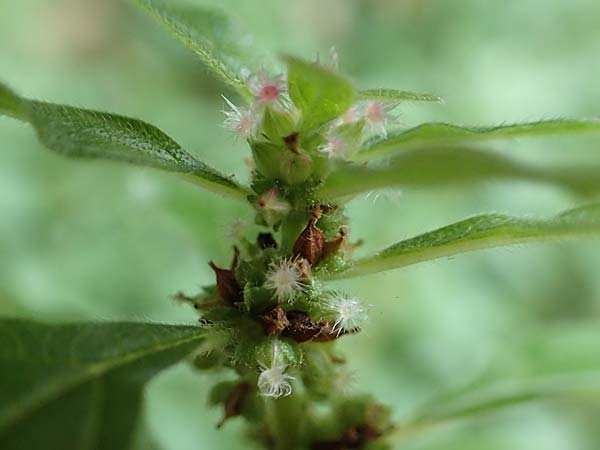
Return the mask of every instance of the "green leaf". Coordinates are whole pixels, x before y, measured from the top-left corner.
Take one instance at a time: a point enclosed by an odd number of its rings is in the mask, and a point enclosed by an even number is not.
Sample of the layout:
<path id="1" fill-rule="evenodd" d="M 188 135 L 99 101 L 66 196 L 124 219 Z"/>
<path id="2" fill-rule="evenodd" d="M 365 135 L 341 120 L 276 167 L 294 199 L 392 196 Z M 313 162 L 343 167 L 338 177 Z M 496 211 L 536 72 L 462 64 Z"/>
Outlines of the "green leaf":
<path id="1" fill-rule="evenodd" d="M 17 119 L 24 120 L 25 116 L 21 99 L 13 92 L 6 86 L 0 83 L 0 115 L 6 115 Z"/>
<path id="2" fill-rule="evenodd" d="M 438 403 L 429 402 L 413 414 L 414 416 L 388 432 L 386 437 L 395 436 L 401 438 L 426 431 L 432 427 L 451 421 L 462 419 L 475 419 L 484 415 L 529 402 L 540 401 L 576 400 L 580 402 L 592 402 L 596 405 L 600 403 L 600 372 L 593 373 L 564 375 L 512 383 L 500 383 L 467 393 L 451 401 Z"/>
<path id="3" fill-rule="evenodd" d="M 93 323 L 58 325 L 48 325 L 29 321 L 5 319 L 0 321 L 0 418 L 0 446 L 3 450 L 40 449 L 98 449 L 125 450 L 129 448 L 139 418 L 144 384 L 161 370 L 179 361 L 193 351 L 202 339 L 202 331 L 199 327 L 133 323 Z"/>
<path id="4" fill-rule="evenodd" d="M 225 14 L 217 10 L 197 5 L 189 6 L 167 4 L 158 0 L 134 0 L 138 5 L 166 27 L 181 41 L 199 56 L 203 61 L 214 73 L 246 98 L 252 97 L 245 80 L 244 71 L 254 70 L 265 65 L 266 61 L 262 55 L 257 55 L 251 37 L 241 32 L 241 27 Z"/>
<path id="5" fill-rule="evenodd" d="M 364 161 L 376 158 L 386 157 L 408 149 L 429 144 L 468 143 L 490 140 L 508 139 L 513 138 L 543 136 L 592 132 L 600 132 L 600 120 L 578 120 L 562 119 L 519 124 L 505 125 L 490 127 L 464 127 L 443 123 L 433 123 L 423 124 L 407 130 L 389 134 L 386 138 L 376 138 L 366 143 L 362 151 L 353 156 L 354 161 Z"/>
<path id="6" fill-rule="evenodd" d="M 345 270 L 330 274 L 328 278 L 340 279 L 353 277 L 390 270 L 426 261 L 482 249 L 545 241 L 600 237 L 600 204 L 593 204 L 567 211 L 549 220 L 522 219 L 496 214 L 479 215 L 397 243 L 372 256 L 356 260 Z"/>
<path id="7" fill-rule="evenodd" d="M 469 148 L 444 147 L 411 150 L 400 154 L 387 163 L 377 166 L 358 165 L 349 163 L 342 165 L 327 178 L 316 195 L 325 200 L 334 200 L 378 189 L 393 188 L 416 188 L 462 186 L 480 182 L 503 180 L 517 180 L 556 184 L 580 194 L 588 195 L 600 192 L 600 167 L 568 167 L 559 169 L 529 166 L 492 152 Z"/>
<path id="8" fill-rule="evenodd" d="M 573 323 L 557 323 L 526 327 L 506 336 L 504 347 L 492 359 L 490 364 L 476 377 L 470 378 L 459 385 L 437 393 L 420 405 L 390 433 L 400 438 L 412 436 L 416 432 L 424 432 L 435 426 L 456 420 L 471 420 L 529 402 L 547 402 L 576 401 L 581 406 L 587 404 L 597 407 L 600 403 L 600 355 L 596 343 L 600 335 L 597 321 L 592 320 Z"/>
<path id="9" fill-rule="evenodd" d="M 168 136 L 157 128 L 142 121 L 112 114 L 25 99 L 17 96 L 0 83 L 0 112 L 30 123 L 34 128 L 41 142 L 48 148 L 66 156 L 76 158 L 98 158 L 118 160 L 183 174 L 187 179 L 212 191 L 243 200 L 248 194 L 248 190 L 193 157 Z"/>
<path id="10" fill-rule="evenodd" d="M 422 102 L 436 102 L 438 103 L 442 101 L 441 97 L 429 94 L 425 94 L 393 89 L 371 89 L 367 90 L 362 90 L 358 92 L 358 99 L 361 100 L 403 101 Z"/>
<path id="11" fill-rule="evenodd" d="M 302 131 L 312 131 L 324 124 L 336 118 L 348 110 L 354 101 L 356 95 L 352 83 L 339 74 L 316 63 L 311 63 L 289 56 L 285 58 L 288 66 L 288 72 L 289 94 L 294 103 L 302 113 Z"/>

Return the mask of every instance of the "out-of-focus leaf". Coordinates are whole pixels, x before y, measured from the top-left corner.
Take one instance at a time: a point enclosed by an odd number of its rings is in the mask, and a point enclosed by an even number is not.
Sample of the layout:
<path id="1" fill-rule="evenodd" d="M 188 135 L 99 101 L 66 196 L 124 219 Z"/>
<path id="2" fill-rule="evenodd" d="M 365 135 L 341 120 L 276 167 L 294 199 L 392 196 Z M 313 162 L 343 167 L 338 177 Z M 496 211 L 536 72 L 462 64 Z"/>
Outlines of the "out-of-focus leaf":
<path id="1" fill-rule="evenodd" d="M 302 113 L 302 130 L 311 131 L 334 119 L 346 111 L 352 104 L 356 95 L 351 82 L 342 76 L 316 63 L 311 63 L 292 57 L 286 57 L 288 72 L 289 94 L 294 103 Z"/>
<path id="2" fill-rule="evenodd" d="M 496 214 L 479 215 L 397 243 L 372 256 L 356 260 L 345 270 L 330 274 L 329 278 L 350 278 L 394 269 L 418 263 L 481 249 L 544 241 L 600 237 L 600 204 L 594 204 L 567 211 L 549 220 L 522 219 Z"/>
<path id="3" fill-rule="evenodd" d="M 98 158 L 118 160 L 183 174 L 191 181 L 211 191 L 244 200 L 248 191 L 229 178 L 197 160 L 184 150 L 172 139 L 157 128 L 142 121 L 113 114 L 30 100 L 17 96 L 0 83 L 0 112 L 30 123 L 34 128 L 41 142 L 50 149 L 69 157 L 78 158 Z"/>
<path id="4" fill-rule="evenodd" d="M 476 149 L 455 147 L 437 147 L 411 150 L 400 154 L 387 163 L 377 166 L 371 166 L 348 163 L 341 166 L 327 178 L 317 194 L 324 200 L 333 200 L 351 196 L 364 192 L 392 187 L 397 188 L 419 188 L 461 186 L 479 182 L 503 180 L 517 180 L 556 184 L 580 194 L 588 195 L 600 192 L 600 168 L 588 167 L 575 168 L 571 167 L 556 169 L 530 166 L 495 153 Z"/>
<path id="5" fill-rule="evenodd" d="M 401 438 L 406 435 L 410 436 L 417 432 L 422 432 L 433 426 L 439 425 L 449 421 L 462 419 L 477 418 L 483 415 L 529 402 L 535 401 L 578 400 L 582 402 L 593 402 L 597 404 L 600 402 L 600 371 L 595 373 L 566 375 L 512 383 L 502 383 L 473 391 L 469 391 L 451 401 L 441 403 L 429 402 L 409 419 L 388 433 Z"/>
<path id="6" fill-rule="evenodd" d="M 506 341 L 507 349 L 500 352 L 489 367 L 478 376 L 457 387 L 438 392 L 419 406 L 390 433 L 400 438 L 409 437 L 415 433 L 426 431 L 431 427 L 450 421 L 476 419 L 484 415 L 532 401 L 566 401 L 571 403 L 600 405 L 600 355 L 596 343 L 600 335 L 597 321 L 590 321 L 575 324 L 545 325 L 537 327 L 529 327 L 512 334 Z"/>
<path id="7" fill-rule="evenodd" d="M 6 86 L 0 83 L 0 115 L 6 115 L 18 119 L 25 120 L 25 111 L 24 113 L 22 102 L 20 98 Z"/>
<path id="8" fill-rule="evenodd" d="M 244 72 L 264 66 L 267 62 L 262 55 L 257 55 L 252 37 L 241 32 L 241 27 L 225 14 L 215 9 L 197 5 L 178 5 L 168 4 L 159 0 L 134 0 L 134 2 L 169 29 L 177 38 L 198 55 L 213 72 L 234 88 L 244 97 L 250 98 L 251 94 L 246 83 Z"/>
<path id="9" fill-rule="evenodd" d="M 358 100 L 381 100 L 422 102 L 434 102 L 438 103 L 442 101 L 441 97 L 433 95 L 400 90 L 392 89 L 370 89 L 366 90 L 362 90 L 358 92 Z"/>
<path id="10" fill-rule="evenodd" d="M 5 319 L 0 322 L 0 424 L 0 447 L 4 450 L 72 449 L 127 450 L 135 433 L 140 411 L 144 384 L 161 370 L 179 361 L 191 352 L 202 340 L 202 331 L 199 327 L 133 323 L 93 323 L 58 325 L 47 325 L 29 321 Z"/>
<path id="11" fill-rule="evenodd" d="M 420 146 L 435 144 L 464 143 L 472 143 L 487 140 L 494 140 L 524 137 L 547 136 L 551 135 L 585 133 L 590 132 L 600 132 L 600 120 L 573 120 L 565 119 L 489 127 L 464 127 L 443 123 L 433 123 L 423 124 L 407 130 L 388 134 L 387 138 L 375 138 L 365 144 L 363 150 L 353 156 L 353 160 L 361 161 L 390 156 L 404 150 Z"/>

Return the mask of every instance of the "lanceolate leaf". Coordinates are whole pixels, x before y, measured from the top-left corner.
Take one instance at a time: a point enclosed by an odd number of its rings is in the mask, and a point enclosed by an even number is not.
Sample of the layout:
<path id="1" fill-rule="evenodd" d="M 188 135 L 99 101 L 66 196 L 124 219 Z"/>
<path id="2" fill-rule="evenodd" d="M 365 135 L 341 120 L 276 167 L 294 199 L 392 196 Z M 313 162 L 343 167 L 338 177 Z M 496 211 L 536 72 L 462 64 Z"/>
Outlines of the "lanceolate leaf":
<path id="1" fill-rule="evenodd" d="M 365 144 L 363 150 L 354 155 L 353 160 L 360 161 L 389 156 L 403 150 L 429 144 L 468 143 L 477 142 L 485 140 L 493 140 L 522 137 L 529 137 L 592 132 L 600 132 L 600 120 L 573 120 L 565 119 L 489 127 L 464 127 L 443 123 L 432 123 L 420 125 L 414 128 L 388 135 L 386 138 L 376 138 Z"/>
<path id="2" fill-rule="evenodd" d="M 544 241 L 600 237 L 600 203 L 567 211 L 549 220 L 522 219 L 496 214 L 479 215 L 397 243 L 372 256 L 356 260 L 347 270 L 331 274 L 329 278 L 349 278 L 398 268 L 418 263 L 481 249 Z"/>
<path id="3" fill-rule="evenodd" d="M 141 7 L 170 30 L 174 35 L 199 56 L 212 71 L 246 98 L 250 98 L 251 94 L 246 84 L 244 71 L 255 70 L 255 65 L 264 66 L 266 62 L 262 56 L 251 57 L 258 52 L 252 50 L 254 45 L 250 36 L 242 34 L 238 25 L 220 11 L 196 5 L 192 6 L 177 5 L 177 1 L 168 3 L 158 0 L 133 0 Z"/>
<path id="4" fill-rule="evenodd" d="M 3 450 L 46 449 L 127 450 L 130 446 L 140 412 L 144 384 L 161 370 L 175 363 L 193 351 L 203 337 L 199 327 L 133 323 L 47 325 L 28 321 L 4 319 L 0 323 L 0 445 Z"/>
<path id="5" fill-rule="evenodd" d="M 350 197 L 359 193 L 391 187 L 396 188 L 419 188 L 461 186 L 479 182 L 506 180 L 518 180 L 556 184 L 581 194 L 587 195 L 600 192 L 600 168 L 588 167 L 575 168 L 571 167 L 558 169 L 529 166 L 492 152 L 462 147 L 434 147 L 407 151 L 400 154 L 387 163 L 377 166 L 360 165 L 348 163 L 331 174 L 321 187 L 317 195 L 326 200 L 333 200 L 345 197 Z"/>
<path id="6" fill-rule="evenodd" d="M 352 104 L 355 98 L 355 92 L 351 82 L 341 75 L 318 64 L 308 62 L 292 57 L 287 57 L 289 90 L 290 96 L 294 103 L 302 113 L 302 128 L 306 131 L 310 131 L 334 119 L 346 111 Z"/>
<path id="7" fill-rule="evenodd" d="M 428 403 L 410 419 L 388 431 L 388 438 L 394 436 L 398 438 L 409 437 L 417 433 L 421 433 L 433 427 L 455 420 L 477 419 L 483 415 L 501 411 L 508 408 L 529 402 L 538 401 L 575 401 L 591 403 L 596 405 L 600 404 L 600 372 L 565 375 L 513 383 L 501 383 L 467 393 L 451 401 L 440 404 Z"/>
<path id="8" fill-rule="evenodd" d="M 434 102 L 438 103 L 442 101 L 440 97 L 433 95 L 393 89 L 371 89 L 367 90 L 362 90 L 358 92 L 358 100 L 381 100 L 422 102 Z"/>
<path id="9" fill-rule="evenodd" d="M 511 334 L 506 340 L 506 349 L 500 352 L 480 375 L 455 388 L 438 393 L 418 407 L 390 433 L 401 438 L 449 421 L 474 419 L 528 402 L 537 401 L 561 401 L 576 402 L 581 405 L 589 404 L 596 407 L 600 404 L 600 354 L 595 344 L 600 336 L 597 321 L 580 321 L 572 324 L 533 326 Z"/>
<path id="10" fill-rule="evenodd" d="M 100 158 L 118 160 L 184 174 L 190 180 L 212 191 L 241 199 L 246 197 L 247 191 L 229 178 L 197 160 L 184 150 L 173 140 L 157 128 L 142 121 L 117 115 L 49 103 L 30 100 L 18 97 L 0 83 L 0 112 L 30 123 L 34 128 L 41 142 L 50 149 L 69 157 L 80 158 Z"/>

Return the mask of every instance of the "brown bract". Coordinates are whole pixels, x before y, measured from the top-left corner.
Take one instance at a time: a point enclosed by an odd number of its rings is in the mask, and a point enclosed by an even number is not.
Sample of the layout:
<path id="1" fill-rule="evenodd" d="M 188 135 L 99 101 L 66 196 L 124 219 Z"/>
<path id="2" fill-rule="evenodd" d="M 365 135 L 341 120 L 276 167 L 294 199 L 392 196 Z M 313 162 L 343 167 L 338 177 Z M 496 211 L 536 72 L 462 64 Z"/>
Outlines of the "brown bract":
<path id="1" fill-rule="evenodd" d="M 241 383 L 234 388 L 227 398 L 224 405 L 225 411 L 224 417 L 221 420 L 217 425 L 217 428 L 221 428 L 228 419 L 232 417 L 240 416 L 244 401 L 251 388 L 250 384 L 246 383 Z"/>
<path id="2" fill-rule="evenodd" d="M 315 322 L 306 312 L 293 310 L 287 312 L 280 306 L 278 305 L 263 315 L 259 316 L 259 320 L 268 336 L 273 336 L 280 335 L 291 339 L 298 343 L 309 342 L 328 342 L 336 339 L 343 335 L 358 332 L 358 329 L 347 331 L 334 330 L 330 321 L 322 320 Z"/>
<path id="3" fill-rule="evenodd" d="M 311 217 L 307 225 L 295 242 L 293 248 L 293 255 L 296 257 L 301 257 L 307 260 L 310 264 L 312 266 L 320 262 L 323 257 L 325 238 L 323 232 L 315 225 L 320 217 L 320 210 L 317 208 L 312 211 Z"/>
<path id="4" fill-rule="evenodd" d="M 280 334 L 289 324 L 289 322 L 285 311 L 278 305 L 277 306 L 265 314 L 258 317 L 259 318 L 264 328 L 267 335 L 272 336 Z"/>
<path id="5" fill-rule="evenodd" d="M 312 445 L 312 450 L 347 450 L 364 448 L 369 443 L 374 441 L 381 436 L 382 433 L 372 426 L 368 424 L 357 425 L 346 428 L 338 439 L 326 441 L 321 441 L 317 442 Z"/>
<path id="6" fill-rule="evenodd" d="M 239 261 L 239 250 L 234 246 L 234 256 L 231 264 L 230 269 L 226 269 L 220 268 L 212 261 L 209 262 L 209 266 L 214 270 L 216 277 L 216 288 L 221 298 L 226 305 L 232 306 L 236 303 L 243 302 L 243 291 L 236 278 L 235 274 Z"/>
<path id="7" fill-rule="evenodd" d="M 320 328 L 319 324 L 313 322 L 309 315 L 301 311 L 290 311 L 286 313 L 289 323 L 288 327 L 284 330 L 282 334 L 284 337 L 288 337 L 299 343 L 310 341 L 320 332 Z"/>
<path id="8" fill-rule="evenodd" d="M 345 243 L 349 233 L 349 230 L 347 226 L 342 226 L 337 234 L 334 238 L 326 240 L 324 247 L 323 254 L 323 258 L 329 255 L 338 253 L 341 249 Z"/>

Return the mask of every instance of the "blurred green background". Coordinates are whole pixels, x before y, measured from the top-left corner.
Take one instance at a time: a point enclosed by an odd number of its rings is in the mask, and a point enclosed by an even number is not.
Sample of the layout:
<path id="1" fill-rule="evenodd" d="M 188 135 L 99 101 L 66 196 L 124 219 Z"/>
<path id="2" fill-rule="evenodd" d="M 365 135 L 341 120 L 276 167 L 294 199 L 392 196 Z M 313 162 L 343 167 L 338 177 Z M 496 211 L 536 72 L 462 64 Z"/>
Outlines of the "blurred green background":
<path id="1" fill-rule="evenodd" d="M 28 126 L 0 117 L 0 314 L 55 321 L 132 319 L 193 324 L 195 313 L 169 300 L 180 289 L 192 294 L 214 277 L 206 263 L 211 258 L 224 265 L 231 255 L 226 226 L 238 218 L 251 219 L 249 208 L 210 194 L 165 173 L 108 163 L 68 161 L 43 149 Z M 266 49 L 311 58 L 335 45 L 340 53 L 341 68 L 361 87 L 394 87 L 442 95 L 443 105 L 406 105 L 401 108 L 404 127 L 435 119 L 473 125 L 565 117 L 598 117 L 600 113 L 600 3 L 596 0 L 306 0 L 291 2 L 269 0 L 213 0 L 239 18 Z M 339 284 L 372 305 L 366 332 L 341 340 L 355 374 L 354 388 L 373 392 L 381 400 L 392 405 L 399 421 L 429 397 L 477 379 L 517 381 L 543 375 L 600 369 L 600 307 L 600 244 L 588 242 L 514 248 L 472 254 Z M 221 128 L 223 88 L 184 46 L 123 0 L 22 0 L 0 4 L 0 78 L 25 96 L 139 117 L 160 127 L 195 155 L 226 173 L 246 178 L 243 160 L 250 152 Z M 475 213 L 493 211 L 517 214 L 550 215 L 584 201 L 548 186 L 514 183 L 481 186 L 468 190 L 390 192 L 353 201 L 349 207 L 353 236 L 366 239 L 360 254 Z M 575 402 L 530 403 L 474 420 L 451 424 L 411 440 L 398 441 L 398 447 L 417 450 L 597 450 L 600 446 L 600 406 L 590 398 Z M 239 438 L 242 423 L 234 419 L 218 432 L 215 425 L 223 412 L 205 408 L 207 390 L 219 376 L 197 375 L 183 364 L 164 373 L 149 385 L 147 425 L 158 448 L 169 450 L 227 449 L 248 448 Z M 495 143 L 493 149 L 535 163 L 598 161 L 599 136 Z"/>

